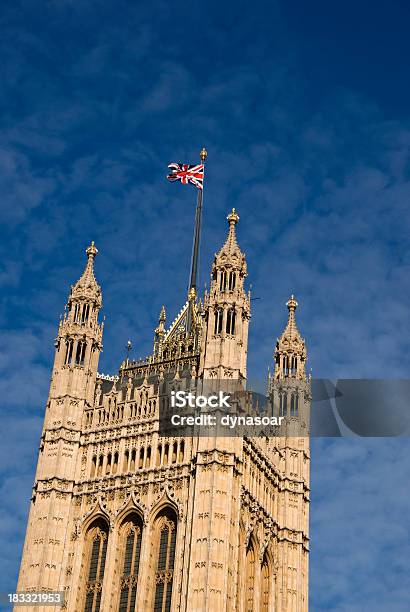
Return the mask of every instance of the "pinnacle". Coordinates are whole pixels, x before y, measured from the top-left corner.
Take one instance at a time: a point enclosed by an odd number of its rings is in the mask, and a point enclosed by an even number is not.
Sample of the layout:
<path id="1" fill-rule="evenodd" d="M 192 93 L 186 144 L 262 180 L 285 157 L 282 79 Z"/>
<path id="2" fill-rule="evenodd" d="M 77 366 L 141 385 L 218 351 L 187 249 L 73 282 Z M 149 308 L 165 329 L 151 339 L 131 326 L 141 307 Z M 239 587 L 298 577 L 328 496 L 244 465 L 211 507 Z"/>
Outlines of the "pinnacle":
<path id="1" fill-rule="evenodd" d="M 290 298 L 287 302 L 286 305 L 289 311 L 288 321 L 285 329 L 282 335 L 282 339 L 286 337 L 293 340 L 295 338 L 301 339 L 299 331 L 297 327 L 295 315 L 296 308 L 298 307 L 298 303 L 295 298 L 293 293 Z"/>
<path id="2" fill-rule="evenodd" d="M 234 207 L 231 212 L 227 217 L 229 224 L 229 229 L 227 238 L 222 250 L 227 252 L 228 254 L 232 254 L 235 250 L 239 251 L 239 247 L 237 242 L 236 233 L 236 225 L 239 220 L 239 216 Z"/>
<path id="3" fill-rule="evenodd" d="M 164 304 L 161 309 L 159 318 L 159 322 L 165 322 L 166 320 L 166 312 Z"/>
<path id="4" fill-rule="evenodd" d="M 98 252 L 93 240 L 90 245 L 86 250 L 87 258 L 86 266 L 82 275 L 75 285 L 72 287 L 71 297 L 82 297 L 94 299 L 101 304 L 101 290 L 96 280 L 94 272 L 94 260 Z"/>

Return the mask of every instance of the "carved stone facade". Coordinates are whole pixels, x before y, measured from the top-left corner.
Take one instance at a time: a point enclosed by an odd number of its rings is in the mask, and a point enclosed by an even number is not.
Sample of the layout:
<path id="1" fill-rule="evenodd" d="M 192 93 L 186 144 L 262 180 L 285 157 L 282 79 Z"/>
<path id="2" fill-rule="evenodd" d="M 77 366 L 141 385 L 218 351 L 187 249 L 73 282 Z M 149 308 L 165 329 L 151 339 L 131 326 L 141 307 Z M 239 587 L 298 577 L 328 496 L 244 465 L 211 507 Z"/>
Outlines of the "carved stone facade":
<path id="1" fill-rule="evenodd" d="M 236 240 L 237 213 L 230 213 L 228 238 L 213 260 L 210 291 L 191 310 L 192 325 L 187 326 L 189 300 L 167 330 L 164 307 L 154 334 L 153 354 L 140 361 L 124 360 L 116 377 L 97 374 L 98 362 L 102 346 L 103 325 L 98 323 L 102 292 L 94 277 L 95 244 L 87 249 L 88 262 L 80 280 L 72 287 L 65 315 L 59 327 L 52 375 L 18 585 L 18 591 L 65 591 L 65 610 L 72 612 L 144 611 L 206 612 L 304 612 L 308 610 L 309 437 L 292 427 L 300 414 L 307 432 L 309 425 L 310 384 L 305 372 L 306 348 L 295 323 L 296 300 L 292 297 L 288 303 L 289 321 L 275 349 L 275 372 L 268 382 L 272 411 L 285 417 L 285 433 L 272 437 L 160 437 L 158 412 L 170 389 L 180 389 L 184 382 L 199 384 L 205 379 L 241 381 L 245 387 L 250 297 L 245 291 L 246 262 Z"/>

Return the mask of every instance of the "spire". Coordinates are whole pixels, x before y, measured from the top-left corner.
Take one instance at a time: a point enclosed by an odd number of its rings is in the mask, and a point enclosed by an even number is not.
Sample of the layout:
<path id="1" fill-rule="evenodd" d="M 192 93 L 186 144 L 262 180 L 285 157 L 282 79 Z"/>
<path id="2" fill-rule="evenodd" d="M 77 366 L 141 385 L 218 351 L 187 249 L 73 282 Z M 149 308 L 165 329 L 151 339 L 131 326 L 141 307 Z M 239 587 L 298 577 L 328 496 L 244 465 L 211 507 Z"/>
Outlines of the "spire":
<path id="1" fill-rule="evenodd" d="M 155 331 L 159 334 L 164 335 L 165 331 L 166 314 L 165 307 L 163 304 L 160 313 L 158 321 L 160 323 Z"/>
<path id="2" fill-rule="evenodd" d="M 94 260 L 99 251 L 96 248 L 93 240 L 90 245 L 86 250 L 87 258 L 87 263 L 82 275 L 75 285 L 72 287 L 70 299 L 83 298 L 89 299 L 95 302 L 98 307 L 101 307 L 102 302 L 101 289 L 96 280 L 94 272 Z"/>
<path id="3" fill-rule="evenodd" d="M 163 305 L 161 309 L 158 321 L 158 326 L 155 330 L 154 343 L 154 355 L 158 355 L 165 335 L 165 329 L 166 315 L 165 306 Z"/>
<path id="4" fill-rule="evenodd" d="M 204 304 L 201 313 L 201 319 L 203 327 L 202 333 L 205 340 L 201 354 L 200 371 L 203 376 L 214 377 L 216 372 L 220 379 L 229 377 L 243 382 L 246 378 L 246 357 L 248 337 L 248 327 L 250 316 L 250 297 L 245 291 L 244 283 L 247 272 L 245 254 L 241 251 L 236 238 L 236 225 L 240 219 L 236 211 L 233 209 L 227 218 L 229 225 L 228 235 L 221 249 L 216 253 L 212 267 L 210 290 L 205 295 Z"/>
<path id="5" fill-rule="evenodd" d="M 287 338 L 291 342 L 297 339 L 302 342 L 302 339 L 296 324 L 295 312 L 298 306 L 298 303 L 295 298 L 293 294 L 292 294 L 286 305 L 289 311 L 288 320 L 286 327 L 282 335 L 282 338 Z"/>
<path id="6" fill-rule="evenodd" d="M 239 220 L 239 216 L 236 211 L 233 207 L 231 213 L 227 217 L 229 225 L 229 230 L 227 239 L 224 248 L 230 253 L 239 248 L 236 237 L 236 225 Z"/>
<path id="7" fill-rule="evenodd" d="M 236 225 L 240 219 L 234 207 L 231 212 L 227 217 L 229 225 L 228 235 L 224 244 L 220 250 L 215 256 L 214 266 L 220 267 L 222 266 L 235 267 L 243 271 L 244 276 L 246 276 L 246 266 L 245 257 L 240 248 L 237 241 L 236 230 Z"/>
<path id="8" fill-rule="evenodd" d="M 288 377 L 305 378 L 305 370 L 304 370 L 307 354 L 305 342 L 300 333 L 297 326 L 295 314 L 298 304 L 293 294 L 292 294 L 286 305 L 289 311 L 288 320 L 285 328 L 281 336 L 277 341 L 275 352 L 275 377 L 278 378 Z"/>
<path id="9" fill-rule="evenodd" d="M 159 319 L 159 323 L 165 323 L 166 319 L 166 315 L 165 306 L 163 305 L 161 309 Z"/>

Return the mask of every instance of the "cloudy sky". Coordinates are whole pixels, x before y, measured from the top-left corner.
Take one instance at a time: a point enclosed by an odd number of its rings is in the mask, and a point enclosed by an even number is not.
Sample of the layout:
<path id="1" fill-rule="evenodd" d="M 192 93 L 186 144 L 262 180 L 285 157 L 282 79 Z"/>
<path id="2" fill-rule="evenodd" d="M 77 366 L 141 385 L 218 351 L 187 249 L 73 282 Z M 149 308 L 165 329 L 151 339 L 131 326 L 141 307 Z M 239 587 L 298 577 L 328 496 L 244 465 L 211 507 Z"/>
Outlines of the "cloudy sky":
<path id="1" fill-rule="evenodd" d="M 208 280 L 212 255 L 226 237 L 226 213 L 235 205 L 241 218 L 238 228 L 239 242 L 246 252 L 254 300 L 250 339 L 249 370 L 252 377 L 267 370 L 276 338 L 286 322 L 286 300 L 293 291 L 299 302 L 298 321 L 309 346 L 309 365 L 318 377 L 408 378 L 410 307 L 410 180 L 410 91 L 408 75 L 410 9 L 407 2 L 315 1 L 194 2 L 190 3 L 44 0 L 3 2 L 0 11 L 0 109 L 0 292 L 0 389 L 3 435 L 0 452 L 0 591 L 15 587 L 43 413 L 47 396 L 57 324 L 71 284 L 77 280 L 84 265 L 86 247 L 93 238 L 100 252 L 95 265 L 103 291 L 106 326 L 100 372 L 116 373 L 129 337 L 133 342 L 135 358 L 149 353 L 160 307 L 164 303 L 171 320 L 186 296 L 195 196 L 193 188 L 168 183 L 163 177 L 170 161 L 195 162 L 203 144 L 208 148 L 200 277 L 202 287 Z M 409 440 L 374 439 L 312 441 L 311 568 L 311 610 L 399 612 L 409 609 L 410 555 Z"/>

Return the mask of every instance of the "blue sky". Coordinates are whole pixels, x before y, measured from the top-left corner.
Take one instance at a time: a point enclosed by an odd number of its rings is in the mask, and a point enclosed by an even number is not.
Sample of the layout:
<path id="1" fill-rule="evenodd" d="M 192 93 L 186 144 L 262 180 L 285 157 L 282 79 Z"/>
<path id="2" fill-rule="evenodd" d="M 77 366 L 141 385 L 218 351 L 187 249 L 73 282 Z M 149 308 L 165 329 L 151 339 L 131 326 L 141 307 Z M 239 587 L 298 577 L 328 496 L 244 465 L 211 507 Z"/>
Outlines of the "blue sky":
<path id="1" fill-rule="evenodd" d="M 410 198 L 410 88 L 408 74 L 410 7 L 405 2 L 274 2 L 194 2 L 187 6 L 162 2 L 144 3 L 58 0 L 42 2 L 3 2 L 0 11 L 1 90 L 0 95 L 0 287 L 0 383 L 3 435 L 0 453 L 0 551 L 0 591 L 14 588 L 48 386 L 57 324 L 71 284 L 77 280 L 84 265 L 84 249 L 93 238 L 100 251 L 95 267 L 103 292 L 106 327 L 100 370 L 109 374 L 117 369 L 128 337 L 133 340 L 135 357 L 149 353 L 158 314 L 163 302 L 171 319 L 186 297 L 195 191 L 163 180 L 169 161 L 196 161 L 201 146 L 208 148 L 201 268 L 201 285 L 208 281 L 212 255 L 226 237 L 226 213 L 235 205 L 240 215 L 238 238 L 246 254 L 254 297 L 249 359 L 251 377 L 267 369 L 276 337 L 285 325 L 285 302 L 293 291 L 299 301 L 298 320 L 308 343 L 310 366 L 318 377 L 408 377 L 409 346 Z M 408 524 L 409 440 L 317 440 L 312 443 L 311 610 L 398 612 L 409 609 L 410 552 Z"/>

